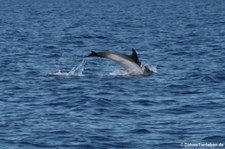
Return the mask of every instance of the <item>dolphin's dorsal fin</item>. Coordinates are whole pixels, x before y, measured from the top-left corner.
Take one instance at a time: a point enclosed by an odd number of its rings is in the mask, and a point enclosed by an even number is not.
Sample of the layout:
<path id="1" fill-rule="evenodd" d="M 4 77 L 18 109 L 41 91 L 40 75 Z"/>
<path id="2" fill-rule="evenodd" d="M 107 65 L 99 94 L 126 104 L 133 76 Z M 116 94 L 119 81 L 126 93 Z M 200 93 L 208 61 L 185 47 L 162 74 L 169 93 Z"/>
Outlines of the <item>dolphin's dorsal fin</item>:
<path id="1" fill-rule="evenodd" d="M 137 63 L 139 65 L 142 63 L 140 62 L 137 54 L 135 49 L 133 47 L 132 49 L 132 54 L 130 55 L 131 59 L 135 61 L 135 63 Z"/>

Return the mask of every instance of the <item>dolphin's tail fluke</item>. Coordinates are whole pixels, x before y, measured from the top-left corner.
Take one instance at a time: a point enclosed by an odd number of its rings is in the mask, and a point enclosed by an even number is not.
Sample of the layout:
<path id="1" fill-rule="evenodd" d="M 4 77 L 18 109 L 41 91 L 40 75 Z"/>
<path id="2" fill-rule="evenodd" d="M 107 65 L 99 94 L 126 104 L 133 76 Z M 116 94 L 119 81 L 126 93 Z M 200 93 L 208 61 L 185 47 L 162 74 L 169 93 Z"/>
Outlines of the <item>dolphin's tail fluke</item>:
<path id="1" fill-rule="evenodd" d="M 87 57 L 99 56 L 96 52 L 92 51 Z"/>

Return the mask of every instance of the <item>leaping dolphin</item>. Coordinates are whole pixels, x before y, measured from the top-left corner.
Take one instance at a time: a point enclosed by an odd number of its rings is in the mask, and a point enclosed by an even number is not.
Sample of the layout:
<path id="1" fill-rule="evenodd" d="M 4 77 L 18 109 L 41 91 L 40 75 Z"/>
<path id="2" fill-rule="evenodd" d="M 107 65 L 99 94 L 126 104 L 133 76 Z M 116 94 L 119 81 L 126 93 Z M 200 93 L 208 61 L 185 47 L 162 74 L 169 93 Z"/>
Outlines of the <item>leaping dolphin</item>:
<path id="1" fill-rule="evenodd" d="M 137 54 L 135 49 L 132 49 L 132 54 L 130 55 L 123 54 L 118 52 L 111 51 L 107 51 L 99 52 L 92 51 L 87 57 L 99 57 L 108 58 L 118 63 L 124 67 L 128 72 L 131 75 L 150 75 L 154 73 L 152 70 L 151 70 L 145 65 L 141 62 L 140 62 Z"/>

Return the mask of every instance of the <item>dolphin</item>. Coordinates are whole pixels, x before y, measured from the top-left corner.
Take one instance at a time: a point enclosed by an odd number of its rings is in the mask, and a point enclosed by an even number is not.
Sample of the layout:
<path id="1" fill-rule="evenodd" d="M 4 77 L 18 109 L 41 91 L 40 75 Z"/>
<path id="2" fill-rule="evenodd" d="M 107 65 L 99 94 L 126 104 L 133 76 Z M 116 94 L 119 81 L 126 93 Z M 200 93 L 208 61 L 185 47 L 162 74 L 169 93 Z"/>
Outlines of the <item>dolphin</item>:
<path id="1" fill-rule="evenodd" d="M 137 53 L 135 49 L 132 49 L 132 54 L 130 55 L 128 55 L 113 51 L 107 51 L 97 52 L 93 51 L 86 57 L 97 57 L 108 58 L 116 62 L 122 66 L 123 67 L 124 67 L 127 72 L 131 75 L 143 75 L 147 76 L 148 75 L 152 75 L 154 72 L 147 67 L 146 65 L 139 61 L 139 59 Z"/>

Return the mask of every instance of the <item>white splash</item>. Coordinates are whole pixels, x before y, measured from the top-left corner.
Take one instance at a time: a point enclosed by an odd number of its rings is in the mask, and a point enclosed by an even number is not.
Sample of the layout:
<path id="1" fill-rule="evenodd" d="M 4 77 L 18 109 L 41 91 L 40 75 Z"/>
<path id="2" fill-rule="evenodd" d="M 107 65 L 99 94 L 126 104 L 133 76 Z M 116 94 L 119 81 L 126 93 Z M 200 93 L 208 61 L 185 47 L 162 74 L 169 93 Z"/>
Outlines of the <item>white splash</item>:
<path id="1" fill-rule="evenodd" d="M 155 73 L 157 73 L 157 66 L 148 66 L 149 69 Z"/>
<path id="2" fill-rule="evenodd" d="M 81 63 L 77 66 L 73 67 L 69 72 L 70 75 L 80 76 L 84 76 L 83 73 L 85 67 L 84 67 L 87 60 L 83 59 Z"/>
<path id="3" fill-rule="evenodd" d="M 69 73 L 67 72 L 61 72 L 61 70 L 56 71 L 58 72 L 49 73 L 46 75 L 53 76 L 69 76 Z"/>
<path id="4" fill-rule="evenodd" d="M 84 76 L 84 75 L 83 73 L 86 61 L 84 58 L 81 63 L 77 66 L 73 67 L 70 71 L 63 71 L 63 73 L 60 69 L 56 72 L 50 73 L 48 73 L 48 75 L 53 76 L 68 76 L 66 77 L 73 76 Z"/>
<path id="5" fill-rule="evenodd" d="M 85 68 L 85 65 L 87 62 L 89 60 L 84 58 L 78 65 L 73 67 L 70 71 L 62 71 L 59 67 L 57 72 L 47 73 L 47 75 L 52 76 L 62 76 L 66 77 L 79 76 L 84 76 L 83 72 Z M 100 72 L 96 75 L 102 76 L 100 77 L 107 76 L 131 76 L 131 73 L 130 72 L 123 69 L 114 68 L 110 68 L 110 71 L 106 72 Z M 142 70 L 145 66 L 149 68 L 152 72 L 157 73 L 157 67 L 155 66 L 149 66 L 143 63 L 142 64 L 142 68 L 141 66 Z"/>

